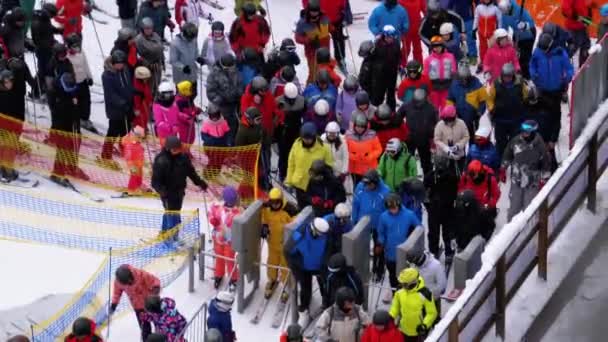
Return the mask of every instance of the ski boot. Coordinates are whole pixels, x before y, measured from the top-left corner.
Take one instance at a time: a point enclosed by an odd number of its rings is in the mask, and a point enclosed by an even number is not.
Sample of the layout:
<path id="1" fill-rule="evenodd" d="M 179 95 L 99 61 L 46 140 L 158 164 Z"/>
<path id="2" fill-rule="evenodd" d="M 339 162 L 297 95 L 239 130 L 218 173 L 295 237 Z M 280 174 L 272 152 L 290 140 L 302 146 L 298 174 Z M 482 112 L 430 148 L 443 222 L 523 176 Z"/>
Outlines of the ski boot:
<path id="1" fill-rule="evenodd" d="M 236 291 L 237 286 L 237 282 L 235 280 L 231 280 L 229 283 L 229 287 L 228 288 L 229 292 L 233 293 L 234 292 Z"/>
<path id="2" fill-rule="evenodd" d="M 218 290 L 220 286 L 222 281 L 222 277 L 215 277 L 214 280 L 214 287 L 217 291 Z"/>
<path id="3" fill-rule="evenodd" d="M 303 328 L 307 327 L 309 325 L 311 318 L 308 310 L 303 310 L 305 311 L 301 311 L 297 314 L 299 314 L 298 321 L 298 325 Z"/>
<path id="4" fill-rule="evenodd" d="M 66 177 L 62 177 L 55 175 L 51 175 L 50 178 L 51 181 L 63 187 L 69 187 L 69 182 Z"/>
<path id="5" fill-rule="evenodd" d="M 92 121 L 90 120 L 80 120 L 80 124 L 82 128 L 91 132 L 95 134 L 101 135 L 101 134 L 94 125 Z"/>
<path id="6" fill-rule="evenodd" d="M 13 169 L 9 168 L 4 168 L 4 167 L 0 170 L 2 181 L 8 183 L 9 183 L 18 179 L 20 177 L 19 176 L 18 172 Z"/>
<path id="7" fill-rule="evenodd" d="M 265 288 L 265 292 L 264 297 L 265 299 L 269 299 L 272 295 L 273 294 L 277 284 L 277 281 L 275 280 L 271 280 L 273 281 L 268 281 Z"/>
<path id="8" fill-rule="evenodd" d="M 287 302 L 289 298 L 289 293 L 286 288 L 281 294 L 280 298 L 280 302 L 283 303 L 287 303 Z"/>

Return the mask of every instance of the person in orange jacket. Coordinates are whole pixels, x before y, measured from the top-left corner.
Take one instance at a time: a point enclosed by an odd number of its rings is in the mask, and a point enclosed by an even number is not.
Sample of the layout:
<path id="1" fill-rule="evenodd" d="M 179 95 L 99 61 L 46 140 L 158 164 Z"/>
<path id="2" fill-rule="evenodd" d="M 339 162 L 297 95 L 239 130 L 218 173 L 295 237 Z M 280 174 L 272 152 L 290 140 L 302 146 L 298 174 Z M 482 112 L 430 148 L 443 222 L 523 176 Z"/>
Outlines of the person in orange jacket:
<path id="1" fill-rule="evenodd" d="M 411 52 L 415 61 L 422 63 L 423 62 L 421 39 L 420 40 L 419 30 L 424 13 L 426 13 L 426 0 L 399 0 L 399 4 L 406 9 L 408 16 L 410 27 L 406 35 L 401 37 L 402 45 L 402 52 L 401 65 L 403 68 Z"/>
<path id="2" fill-rule="evenodd" d="M 368 325 L 364 331 L 360 342 L 404 342 L 404 336 L 395 325 L 394 320 L 386 310 L 377 310 L 374 314 L 372 320 L 372 324 Z"/>
<path id="3" fill-rule="evenodd" d="M 131 132 L 121 140 L 123 155 L 126 161 L 129 170 L 130 176 L 127 189 L 129 193 L 136 193 L 142 189 L 143 179 L 144 153 L 144 149 L 141 143 L 141 141 L 145 134 L 143 127 L 139 126 L 135 126 Z"/>
<path id="4" fill-rule="evenodd" d="M 55 4 L 59 14 L 54 19 L 55 21 L 63 26 L 63 38 L 68 37 L 70 34 L 75 33 L 82 36 L 82 15 L 90 15 L 91 8 L 89 1 L 81 0 L 57 0 Z"/>
<path id="5" fill-rule="evenodd" d="M 354 119 L 354 124 L 352 130 L 347 130 L 346 137 L 347 147 L 349 154 L 349 171 L 353 176 L 354 183 L 357 184 L 369 169 L 376 169 L 378 165 L 378 159 L 381 155 L 383 150 L 378 137 L 375 131 L 369 128 L 368 118 L 361 114 L 357 114 Z"/>
<path id="6" fill-rule="evenodd" d="M 144 133 L 148 133 L 148 121 L 152 108 L 153 98 L 151 86 L 151 72 L 146 66 L 140 66 L 135 69 L 133 84 L 134 92 L 134 112 L 135 116 L 132 123 L 133 126 L 140 126 L 144 129 Z"/>

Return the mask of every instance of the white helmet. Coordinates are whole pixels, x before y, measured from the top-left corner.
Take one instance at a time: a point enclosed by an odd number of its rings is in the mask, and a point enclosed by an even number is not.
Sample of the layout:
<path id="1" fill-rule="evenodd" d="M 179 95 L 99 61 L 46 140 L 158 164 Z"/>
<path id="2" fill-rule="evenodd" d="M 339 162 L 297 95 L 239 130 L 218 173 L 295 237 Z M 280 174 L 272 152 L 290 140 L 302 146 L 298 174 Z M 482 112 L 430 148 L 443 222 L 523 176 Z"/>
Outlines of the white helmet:
<path id="1" fill-rule="evenodd" d="M 330 227 L 328 223 L 325 219 L 318 217 L 313 220 L 311 227 L 314 230 L 319 233 L 324 234 L 328 232 Z"/>
<path id="2" fill-rule="evenodd" d="M 331 121 L 326 125 L 325 132 L 328 133 L 340 133 L 340 128 L 339 124 L 335 121 Z"/>
<path id="3" fill-rule="evenodd" d="M 350 217 L 351 213 L 351 207 L 346 203 L 339 203 L 335 208 L 334 212 L 335 216 L 339 218 Z"/>
<path id="4" fill-rule="evenodd" d="M 289 99 L 295 99 L 298 95 L 298 90 L 297 86 L 293 83 L 291 82 L 289 82 L 285 84 L 284 89 L 284 95 Z"/>
<path id="5" fill-rule="evenodd" d="M 167 81 L 162 81 L 158 87 L 158 92 L 161 93 L 170 92 L 175 93 L 175 85 L 173 82 Z"/>
<path id="6" fill-rule="evenodd" d="M 505 29 L 501 28 L 500 28 L 496 30 L 495 30 L 494 34 L 494 38 L 496 39 L 508 37 L 508 33 Z"/>
<path id="7" fill-rule="evenodd" d="M 315 103 L 314 107 L 314 111 L 317 115 L 321 116 L 325 116 L 329 113 L 330 109 L 329 104 L 325 99 L 320 99 Z"/>
<path id="8" fill-rule="evenodd" d="M 401 143 L 400 139 L 396 138 L 390 138 L 386 145 L 386 149 L 384 149 L 388 152 L 399 152 L 401 148 Z"/>
<path id="9" fill-rule="evenodd" d="M 439 32 L 441 36 L 442 35 L 452 34 L 454 30 L 453 24 L 448 22 L 444 22 L 446 23 L 441 24 Z"/>
<path id="10" fill-rule="evenodd" d="M 510 10 L 512 5 L 511 4 L 511 0 L 500 0 L 498 4 L 499 9 L 504 13 L 508 13 Z"/>

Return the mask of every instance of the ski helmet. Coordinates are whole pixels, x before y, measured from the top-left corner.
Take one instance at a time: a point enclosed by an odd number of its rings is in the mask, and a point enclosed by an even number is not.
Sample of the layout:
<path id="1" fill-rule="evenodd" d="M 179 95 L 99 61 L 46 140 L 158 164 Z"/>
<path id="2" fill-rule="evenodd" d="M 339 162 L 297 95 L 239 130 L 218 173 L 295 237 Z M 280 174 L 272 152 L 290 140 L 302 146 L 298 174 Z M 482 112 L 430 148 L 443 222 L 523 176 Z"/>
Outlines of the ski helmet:
<path id="1" fill-rule="evenodd" d="M 604 17 L 608 17 L 608 4 L 605 4 L 601 6 L 599 11 L 600 15 L 600 16 Z"/>
<path id="2" fill-rule="evenodd" d="M 537 131 L 539 126 L 536 120 L 525 120 L 521 125 L 521 131 L 524 132 L 528 133 L 532 133 Z"/>
<path id="3" fill-rule="evenodd" d="M 385 151 L 389 153 L 399 153 L 401 149 L 401 142 L 399 138 L 392 138 L 390 139 L 389 139 L 386 145 Z"/>
<path id="4" fill-rule="evenodd" d="M 328 223 L 325 219 L 320 217 L 316 217 L 311 224 L 311 228 L 318 233 L 324 234 L 328 232 L 330 227 Z"/>
<path id="5" fill-rule="evenodd" d="M 379 184 L 380 180 L 380 176 L 376 169 L 369 169 L 364 175 L 361 180 L 363 183 L 368 184 Z"/>
<path id="6" fill-rule="evenodd" d="M 427 94 L 426 90 L 422 88 L 418 88 L 414 91 L 413 100 L 417 102 L 422 102 L 426 100 Z"/>
<path id="7" fill-rule="evenodd" d="M 513 64 L 509 62 L 504 64 L 501 69 L 501 77 L 506 77 L 504 76 L 510 77 L 514 77 L 515 75 L 515 68 Z"/>
<path id="8" fill-rule="evenodd" d="M 374 42 L 370 40 L 366 40 L 361 43 L 359 47 L 358 54 L 360 57 L 365 58 L 369 56 L 373 53 L 374 47 Z"/>
<path id="9" fill-rule="evenodd" d="M 288 51 L 292 52 L 296 50 L 296 45 L 292 38 L 286 38 L 284 39 L 283 39 L 280 46 L 280 50 L 283 51 Z"/>
<path id="10" fill-rule="evenodd" d="M 287 332 L 287 340 L 291 342 L 295 341 L 299 342 L 303 341 L 302 328 L 301 326 L 296 323 L 289 325 L 286 332 Z"/>
<path id="11" fill-rule="evenodd" d="M 250 64 L 258 63 L 257 62 L 259 58 L 259 57 L 255 49 L 254 49 L 250 47 L 247 47 L 243 49 L 242 54 L 242 59 L 245 63 Z"/>
<path id="12" fill-rule="evenodd" d="M 410 267 L 403 270 L 399 273 L 398 279 L 399 283 L 405 286 L 406 288 L 411 289 L 415 288 L 415 287 L 418 283 L 419 273 L 417 269 L 412 267 Z"/>
<path id="13" fill-rule="evenodd" d="M 149 17 L 145 17 L 141 20 L 140 27 L 143 29 L 152 29 L 154 28 L 154 24 L 153 20 Z"/>
<path id="14" fill-rule="evenodd" d="M 479 205 L 476 197 L 474 191 L 470 189 L 468 189 L 459 193 L 456 198 L 455 203 L 455 208 L 458 210 L 465 210 L 469 208 L 474 208 Z"/>
<path id="15" fill-rule="evenodd" d="M 220 311 L 227 312 L 231 310 L 233 304 L 235 299 L 234 294 L 228 291 L 220 291 L 216 296 L 215 298 L 216 306 Z"/>
<path id="16" fill-rule="evenodd" d="M 150 295 L 152 296 L 148 296 L 145 300 L 145 310 L 150 312 L 157 313 L 161 313 L 161 299 L 159 296 L 155 295 Z"/>
<path id="17" fill-rule="evenodd" d="M 123 41 L 127 41 L 135 38 L 137 34 L 137 33 L 133 28 L 127 27 L 125 27 L 118 30 L 118 40 Z"/>
<path id="18" fill-rule="evenodd" d="M 147 337 L 145 342 L 167 342 L 167 338 L 163 335 L 158 333 L 152 333 Z M 205 333 L 205 342 L 207 342 L 207 335 L 209 335 L 210 331 L 210 330 L 214 330 L 216 329 L 211 329 Z"/>
<path id="19" fill-rule="evenodd" d="M 456 109 L 454 105 L 447 105 L 443 107 L 440 113 L 440 119 L 444 120 L 448 119 L 455 119 L 456 117 Z"/>
<path id="20" fill-rule="evenodd" d="M 274 187 L 276 188 L 272 188 L 268 195 L 268 196 L 270 200 L 283 200 L 283 196 L 282 191 L 278 188 Z"/>
<path id="21" fill-rule="evenodd" d="M 174 94 L 175 92 L 175 86 L 172 82 L 168 81 L 162 81 L 158 87 L 158 92 L 161 93 L 169 93 Z"/>
<path id="22" fill-rule="evenodd" d="M 488 139 L 490 135 L 491 131 L 491 127 L 488 125 L 480 125 L 476 131 L 475 133 L 475 137 L 482 137 Z"/>
<path id="23" fill-rule="evenodd" d="M 312 162 L 309 171 L 311 178 L 314 178 L 319 177 L 319 179 L 325 176 L 328 170 L 328 167 L 323 160 L 319 159 L 317 159 Z"/>
<path id="24" fill-rule="evenodd" d="M 503 15 L 507 13 L 511 10 L 511 0 L 501 0 L 498 2 L 498 6 L 501 11 L 502 11 Z"/>
<path id="25" fill-rule="evenodd" d="M 355 102 L 357 107 L 364 105 L 368 105 L 370 104 L 370 100 L 369 96 L 367 92 L 363 90 L 360 91 L 355 94 Z"/>
<path id="26" fill-rule="evenodd" d="M 550 34 L 546 33 L 542 33 L 539 38 L 538 40 L 537 47 L 542 50 L 546 51 L 550 50 L 553 44 L 553 38 Z"/>
<path id="27" fill-rule="evenodd" d="M 232 207 L 236 206 L 238 199 L 238 194 L 236 189 L 232 186 L 225 186 L 222 191 L 222 197 L 225 206 Z"/>
<path id="28" fill-rule="evenodd" d="M 300 133 L 300 137 L 303 139 L 307 139 L 305 138 L 311 139 L 315 139 L 316 137 L 317 132 L 315 124 L 309 121 L 310 122 L 306 122 L 301 126 Z"/>
<path id="29" fill-rule="evenodd" d="M 424 263 L 426 260 L 426 253 L 423 251 L 419 249 L 415 249 L 407 251 L 406 256 L 406 260 L 411 264 L 416 266 L 417 267 L 421 267 Z"/>
<path id="30" fill-rule="evenodd" d="M 242 6 L 242 10 L 245 16 L 252 16 L 256 14 L 257 10 L 256 5 L 252 2 L 247 2 Z"/>
<path id="31" fill-rule="evenodd" d="M 63 56 L 67 55 L 67 48 L 65 44 L 61 43 L 55 43 L 52 49 L 54 57 L 55 56 Z"/>
<path id="32" fill-rule="evenodd" d="M 122 64 L 127 63 L 127 56 L 123 51 L 116 49 L 111 54 L 111 64 Z"/>
<path id="33" fill-rule="evenodd" d="M 208 106 L 207 107 L 207 113 L 210 118 L 218 118 L 221 116 L 221 112 L 220 107 L 212 102 L 209 102 Z"/>
<path id="34" fill-rule="evenodd" d="M 337 204 L 335 209 L 334 210 L 334 215 L 338 218 L 349 218 L 351 215 L 351 210 L 352 212 L 350 205 L 345 202 L 343 202 Z"/>
<path id="35" fill-rule="evenodd" d="M 294 83 L 290 82 L 286 84 L 284 88 L 284 94 L 286 98 L 290 99 L 294 99 L 298 96 L 299 92 L 297 87 Z"/>
<path id="36" fill-rule="evenodd" d="M 14 75 L 12 71 L 8 69 L 3 69 L 5 70 L 0 71 L 0 81 L 2 84 L 6 81 L 13 81 L 14 77 Z"/>
<path id="37" fill-rule="evenodd" d="M 281 70 L 280 75 L 283 81 L 288 82 L 293 82 L 296 76 L 296 74 L 295 69 L 290 65 L 286 65 L 288 66 L 284 66 Z"/>
<path id="38" fill-rule="evenodd" d="M 385 203 L 385 207 L 388 209 L 400 208 L 402 203 L 401 197 L 396 193 L 393 192 L 386 195 L 384 203 Z"/>
<path id="39" fill-rule="evenodd" d="M 441 46 L 445 48 L 445 42 L 441 36 L 436 35 L 431 38 L 431 47 Z"/>
<path id="40" fill-rule="evenodd" d="M 181 27 L 181 31 L 184 38 L 188 40 L 192 40 L 196 38 L 198 34 L 198 28 L 194 23 L 190 22 L 185 22 Z"/>
<path id="41" fill-rule="evenodd" d="M 542 33 L 547 33 L 554 37 L 557 35 L 558 28 L 557 25 L 551 22 L 547 22 L 543 25 L 542 29 Z"/>
<path id="42" fill-rule="evenodd" d="M 264 77 L 260 76 L 255 76 L 251 82 L 251 84 L 250 89 L 253 94 L 257 94 L 265 92 L 268 90 L 268 83 L 266 79 Z"/>
<path id="43" fill-rule="evenodd" d="M 259 120 L 261 120 L 262 115 L 260 111 L 257 107 L 251 107 L 247 108 L 244 113 L 246 120 L 251 124 L 255 124 L 259 123 Z"/>
<path id="44" fill-rule="evenodd" d="M 309 12 L 312 11 L 318 12 L 321 11 L 320 1 L 318 0 L 309 0 L 307 9 Z"/>
<path id="45" fill-rule="evenodd" d="M 354 303 L 355 301 L 355 295 L 352 289 L 344 286 L 340 288 L 336 291 L 335 299 L 336 297 L 336 304 L 340 309 L 344 309 L 346 303 Z"/>
<path id="46" fill-rule="evenodd" d="M 94 333 L 93 329 L 95 325 L 94 322 L 89 319 L 85 317 L 79 317 L 73 322 L 72 327 L 72 334 L 77 337 L 85 337 L 90 336 Z"/>
<path id="47" fill-rule="evenodd" d="M 423 70 L 423 67 L 421 63 L 416 60 L 411 60 L 407 63 L 406 67 L 407 73 L 409 78 L 412 79 L 416 80 L 420 78 Z"/>
<path id="48" fill-rule="evenodd" d="M 390 320 L 394 320 L 386 310 L 378 310 L 374 313 L 372 321 L 374 325 L 381 326 L 386 326 L 392 321 Z"/>
<path id="49" fill-rule="evenodd" d="M 408 194 L 413 197 L 417 200 L 423 202 L 426 198 L 426 189 L 423 182 L 417 178 L 412 178 L 405 180 L 401 183 L 400 188 L 400 192 Z"/>
<path id="50" fill-rule="evenodd" d="M 478 175 L 479 174 L 484 172 L 483 165 L 479 160 L 475 159 L 471 161 L 467 167 L 467 172 L 469 176 L 474 177 Z"/>
<path id="51" fill-rule="evenodd" d="M 325 64 L 330 62 L 331 57 L 329 48 L 325 47 L 322 47 L 316 50 L 316 60 L 317 64 Z"/>
<path id="52" fill-rule="evenodd" d="M 211 26 L 211 31 L 214 32 L 221 32 L 223 33 L 225 29 L 223 22 L 219 21 L 214 21 Z"/>
<path id="53" fill-rule="evenodd" d="M 172 136 L 168 136 L 165 141 L 164 149 L 170 151 L 176 149 L 180 149 L 182 144 L 181 145 L 181 140 L 176 136 L 174 135 L 170 135 Z"/>
<path id="54" fill-rule="evenodd" d="M 47 2 L 43 4 L 41 8 L 48 16 L 52 18 L 56 16 L 58 14 L 58 10 L 54 3 Z"/>
<path id="55" fill-rule="evenodd" d="M 340 128 L 339 124 L 335 121 L 331 121 L 326 125 L 325 132 L 327 134 L 339 134 L 340 132 Z"/>
<path id="56" fill-rule="evenodd" d="M 343 86 L 344 90 L 351 93 L 356 91 L 359 87 L 358 80 L 356 79 L 358 78 L 353 75 L 348 75 L 345 80 L 344 79 Z"/>
<path id="57" fill-rule="evenodd" d="M 501 28 L 494 30 L 494 37 L 497 41 L 499 39 L 508 37 L 508 33 L 505 29 Z"/>
<path id="58" fill-rule="evenodd" d="M 346 259 L 344 255 L 340 253 L 337 253 L 332 255 L 329 259 L 328 264 L 327 262 L 329 272 L 334 273 L 338 272 L 344 269 L 347 265 Z"/>
<path id="59" fill-rule="evenodd" d="M 182 81 L 177 84 L 177 90 L 178 94 L 185 97 L 189 97 L 192 96 L 193 92 L 193 85 L 191 81 L 185 80 L 186 81 Z"/>
<path id="60" fill-rule="evenodd" d="M 384 25 L 382 31 L 382 35 L 386 37 L 393 37 L 393 38 L 397 35 L 397 31 L 393 25 Z"/>
<path id="61" fill-rule="evenodd" d="M 69 72 L 65 72 L 61 75 L 60 80 L 60 82 L 59 82 L 62 88 L 65 92 L 72 92 L 76 90 L 76 81 L 75 76 L 73 73 Z"/>
<path id="62" fill-rule="evenodd" d="M 135 78 L 141 80 L 148 79 L 151 77 L 151 73 L 149 69 L 147 67 L 143 66 L 138 66 L 135 70 Z"/>
<path id="63" fill-rule="evenodd" d="M 354 121 L 354 127 L 362 127 L 367 129 L 368 127 L 368 120 L 366 116 L 362 114 L 357 114 L 359 115 L 356 115 L 353 121 Z"/>
<path id="64" fill-rule="evenodd" d="M 319 99 L 314 105 L 314 113 L 319 116 L 327 116 L 330 110 L 329 103 L 324 99 Z"/>
<path id="65" fill-rule="evenodd" d="M 331 82 L 331 77 L 328 71 L 324 69 L 322 69 L 318 71 L 316 77 L 316 81 L 317 85 L 326 84 L 324 85 L 329 85 Z"/>
<path id="66" fill-rule="evenodd" d="M 226 69 L 234 67 L 236 63 L 236 59 L 234 55 L 232 53 L 228 52 L 224 54 L 223 54 L 220 59 L 220 66 L 224 69 Z"/>
<path id="67" fill-rule="evenodd" d="M 429 16 L 432 16 L 439 13 L 440 11 L 440 5 L 438 0 L 429 0 L 427 6 L 427 12 Z"/>
<path id="68" fill-rule="evenodd" d="M 115 272 L 115 276 L 119 283 L 123 284 L 124 285 L 130 285 L 134 280 L 133 274 L 132 273 L 128 265 L 124 264 L 123 263 Z"/>
<path id="69" fill-rule="evenodd" d="M 391 119 L 392 109 L 388 104 L 384 103 L 378 107 L 378 109 L 375 114 L 376 118 L 381 121 L 385 121 Z"/>
<path id="70" fill-rule="evenodd" d="M 454 28 L 452 23 L 448 22 L 444 22 L 446 23 L 441 24 L 439 31 L 440 35 L 446 35 L 451 34 L 454 32 Z"/>

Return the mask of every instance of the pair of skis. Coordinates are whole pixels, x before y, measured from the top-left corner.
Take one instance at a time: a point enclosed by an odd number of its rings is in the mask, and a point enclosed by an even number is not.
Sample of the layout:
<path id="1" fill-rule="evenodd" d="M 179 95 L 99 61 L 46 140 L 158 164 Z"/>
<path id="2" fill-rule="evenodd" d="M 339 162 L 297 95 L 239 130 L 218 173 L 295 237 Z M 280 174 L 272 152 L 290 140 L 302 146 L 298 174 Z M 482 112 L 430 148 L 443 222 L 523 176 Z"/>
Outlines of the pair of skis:
<path id="1" fill-rule="evenodd" d="M 9 180 L 4 178 L 0 178 L 0 183 L 4 185 L 15 187 L 24 188 L 28 189 L 35 188 L 39 185 L 39 181 L 37 180 L 33 180 L 26 178 L 18 177 L 18 178 L 12 181 Z"/>
<path id="2" fill-rule="evenodd" d="M 60 182 L 56 179 L 49 177 L 48 178 L 50 181 L 63 187 L 69 189 L 87 199 L 94 202 L 99 203 L 103 202 L 106 200 L 105 199 L 83 190 L 77 187 L 69 180 L 65 178 L 63 178 Z"/>
<path id="3" fill-rule="evenodd" d="M 281 284 L 281 295 L 274 314 L 271 325 L 274 329 L 280 327 L 285 315 L 286 309 L 288 306 L 288 300 L 284 301 L 283 302 L 282 298 L 287 291 L 287 286 L 288 280 L 287 280 Z M 271 295 L 263 300 L 260 307 L 256 312 L 254 316 L 250 321 L 253 324 L 258 324 L 262 318 L 273 296 Z"/>

